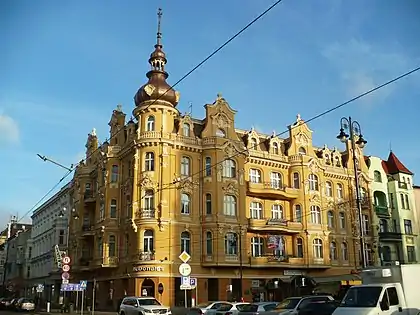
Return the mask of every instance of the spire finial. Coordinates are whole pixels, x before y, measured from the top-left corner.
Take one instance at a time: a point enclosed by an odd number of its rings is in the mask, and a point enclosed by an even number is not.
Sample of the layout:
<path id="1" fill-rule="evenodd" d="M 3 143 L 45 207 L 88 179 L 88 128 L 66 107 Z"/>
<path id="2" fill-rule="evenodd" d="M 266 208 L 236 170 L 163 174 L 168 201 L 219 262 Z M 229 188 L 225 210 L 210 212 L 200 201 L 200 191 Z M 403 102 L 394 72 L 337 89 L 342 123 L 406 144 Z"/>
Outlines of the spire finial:
<path id="1" fill-rule="evenodd" d="M 162 14 L 162 10 L 160 7 L 158 10 L 157 17 L 158 15 L 158 19 L 157 36 L 157 45 L 161 45 L 161 40 L 162 36 L 161 29 L 161 20 L 163 13 Z"/>

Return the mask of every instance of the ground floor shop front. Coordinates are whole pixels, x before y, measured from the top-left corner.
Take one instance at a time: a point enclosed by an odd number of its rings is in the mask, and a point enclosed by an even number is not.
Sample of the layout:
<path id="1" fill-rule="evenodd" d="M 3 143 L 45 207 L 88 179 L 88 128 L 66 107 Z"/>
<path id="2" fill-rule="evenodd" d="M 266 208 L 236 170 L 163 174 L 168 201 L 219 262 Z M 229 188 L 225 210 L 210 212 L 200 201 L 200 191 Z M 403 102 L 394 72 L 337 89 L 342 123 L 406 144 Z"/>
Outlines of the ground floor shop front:
<path id="1" fill-rule="evenodd" d="M 359 278 L 348 270 L 341 270 L 341 273 L 326 276 L 325 272 L 311 273 L 302 270 L 280 269 L 268 270 L 244 270 L 241 276 L 237 270 L 229 268 L 211 268 L 207 274 L 191 274 L 190 279 L 193 286 L 187 290 L 182 289 L 182 278 L 176 273 L 167 272 L 164 267 L 153 266 L 149 267 L 140 266 L 127 273 L 117 276 L 107 275 L 102 269 L 94 275 L 90 274 L 80 275 L 81 279 L 89 282 L 84 296 L 85 298 L 84 305 L 90 305 L 95 304 L 95 308 L 99 310 L 116 310 L 123 297 L 128 296 L 152 296 L 159 300 L 163 305 L 172 306 L 189 306 L 209 301 L 224 300 L 238 301 L 242 298 L 246 301 L 279 301 L 290 296 L 306 295 L 316 291 L 321 291 L 325 293 L 336 294 L 341 290 L 344 284 L 356 284 Z"/>

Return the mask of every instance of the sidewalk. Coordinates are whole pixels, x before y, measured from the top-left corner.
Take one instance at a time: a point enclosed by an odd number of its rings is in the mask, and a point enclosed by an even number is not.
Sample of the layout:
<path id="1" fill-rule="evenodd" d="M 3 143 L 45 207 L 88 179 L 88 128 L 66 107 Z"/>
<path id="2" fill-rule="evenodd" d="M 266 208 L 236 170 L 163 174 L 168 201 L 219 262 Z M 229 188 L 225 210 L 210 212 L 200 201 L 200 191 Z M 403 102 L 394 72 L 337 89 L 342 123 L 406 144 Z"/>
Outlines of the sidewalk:
<path id="1" fill-rule="evenodd" d="M 59 315 L 57 314 L 64 315 L 70 315 L 81 314 L 80 311 L 76 313 L 77 312 L 69 313 L 61 313 L 61 311 L 56 309 L 52 310 L 49 313 L 44 310 L 45 311 L 37 311 L 33 314 L 44 315 L 50 314 L 53 315 Z M 95 310 L 94 315 L 115 315 L 118 313 L 116 312 L 108 312 L 100 311 L 96 311 Z M 84 310 L 83 315 L 92 315 L 92 312 L 85 311 Z"/>

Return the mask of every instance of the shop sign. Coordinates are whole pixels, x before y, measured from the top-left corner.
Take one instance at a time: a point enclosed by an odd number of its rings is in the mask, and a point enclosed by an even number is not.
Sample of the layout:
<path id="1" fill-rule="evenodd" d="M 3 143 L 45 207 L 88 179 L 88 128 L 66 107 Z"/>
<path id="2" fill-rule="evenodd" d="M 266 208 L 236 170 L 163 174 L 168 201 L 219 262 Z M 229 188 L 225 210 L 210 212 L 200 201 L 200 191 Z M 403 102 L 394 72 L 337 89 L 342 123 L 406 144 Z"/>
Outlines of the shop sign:
<path id="1" fill-rule="evenodd" d="M 133 272 L 163 272 L 164 268 L 161 266 L 134 266 L 133 268 Z"/>

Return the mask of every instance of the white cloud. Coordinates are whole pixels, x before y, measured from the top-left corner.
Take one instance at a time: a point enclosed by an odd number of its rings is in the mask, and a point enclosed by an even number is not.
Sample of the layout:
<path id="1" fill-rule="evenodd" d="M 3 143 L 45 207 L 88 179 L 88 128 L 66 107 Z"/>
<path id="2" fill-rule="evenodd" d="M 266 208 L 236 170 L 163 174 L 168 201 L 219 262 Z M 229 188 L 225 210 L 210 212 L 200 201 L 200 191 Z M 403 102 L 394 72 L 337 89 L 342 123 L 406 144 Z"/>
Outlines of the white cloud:
<path id="1" fill-rule="evenodd" d="M 0 114 L 0 143 L 12 143 L 14 144 L 19 142 L 20 134 L 19 126 L 18 125 L 16 121 L 11 117 L 5 114 Z"/>
<path id="2" fill-rule="evenodd" d="M 324 48 L 321 52 L 324 57 L 328 59 L 332 66 L 339 71 L 342 82 L 349 97 L 354 97 L 368 91 L 381 84 L 401 74 L 409 69 L 410 65 L 409 58 L 395 45 L 391 44 L 384 48 L 377 45 L 372 45 L 360 40 L 354 39 L 344 42 L 336 42 Z M 388 97 L 395 89 L 395 85 L 390 85 L 372 93 L 362 99 L 364 103 L 372 104 L 374 102 L 381 101 Z"/>

